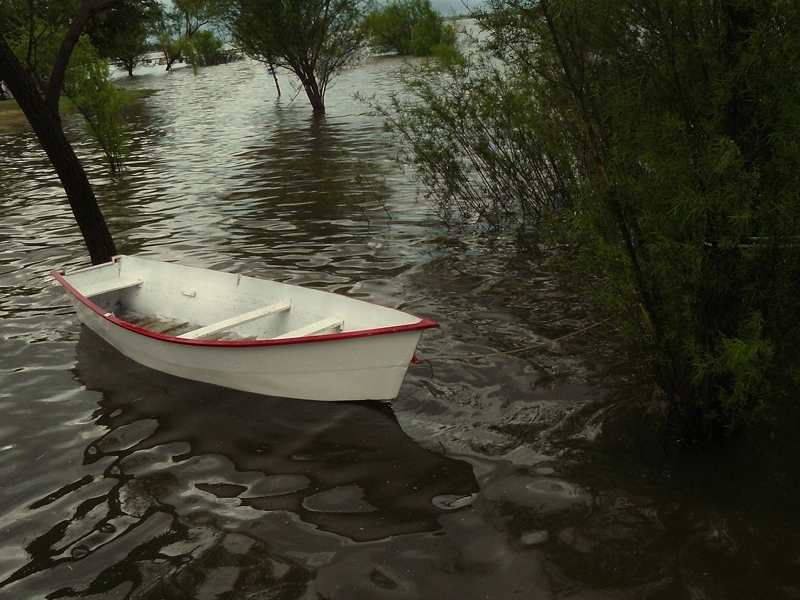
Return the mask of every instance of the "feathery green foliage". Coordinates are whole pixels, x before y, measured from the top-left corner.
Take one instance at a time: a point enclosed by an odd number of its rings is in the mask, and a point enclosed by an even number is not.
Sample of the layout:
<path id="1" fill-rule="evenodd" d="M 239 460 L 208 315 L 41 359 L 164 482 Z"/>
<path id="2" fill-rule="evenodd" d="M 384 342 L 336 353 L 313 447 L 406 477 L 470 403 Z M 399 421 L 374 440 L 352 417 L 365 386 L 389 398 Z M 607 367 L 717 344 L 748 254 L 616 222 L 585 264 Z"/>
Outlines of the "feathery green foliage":
<path id="1" fill-rule="evenodd" d="M 67 77 L 64 83 L 64 93 L 85 119 L 91 136 L 102 152 L 112 173 L 118 173 L 130 151 L 130 140 L 127 123 L 122 115 L 121 110 L 125 103 L 124 95 L 109 82 L 109 68 L 108 59 L 101 59 L 85 35 L 76 47 L 71 59 Z"/>
<path id="2" fill-rule="evenodd" d="M 486 35 L 469 60 L 425 67 L 406 76 L 412 100 L 396 100 L 388 115 L 391 126 L 407 140 L 408 160 L 418 168 L 443 211 L 471 213 L 498 227 L 510 221 L 539 229 L 559 252 L 562 266 L 586 283 L 599 307 L 614 315 L 619 329 L 652 377 L 654 407 L 687 441 L 698 441 L 742 429 L 780 393 L 781 370 L 797 364 L 800 270 L 800 107 L 800 4 L 780 0 L 495 0 L 479 21 Z"/>

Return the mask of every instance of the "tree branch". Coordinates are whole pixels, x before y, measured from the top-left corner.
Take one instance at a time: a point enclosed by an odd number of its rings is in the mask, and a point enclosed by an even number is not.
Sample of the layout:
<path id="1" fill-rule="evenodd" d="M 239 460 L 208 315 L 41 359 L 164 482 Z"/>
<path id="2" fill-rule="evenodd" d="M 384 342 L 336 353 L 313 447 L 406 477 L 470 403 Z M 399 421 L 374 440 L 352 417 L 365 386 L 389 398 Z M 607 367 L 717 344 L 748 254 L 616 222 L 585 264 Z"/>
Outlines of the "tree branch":
<path id="1" fill-rule="evenodd" d="M 123 0 L 88 0 L 81 5 L 70 26 L 62 42 L 55 59 L 45 93 L 45 102 L 57 113 L 63 84 L 70 57 L 84 29 L 92 17 L 110 8 Z"/>

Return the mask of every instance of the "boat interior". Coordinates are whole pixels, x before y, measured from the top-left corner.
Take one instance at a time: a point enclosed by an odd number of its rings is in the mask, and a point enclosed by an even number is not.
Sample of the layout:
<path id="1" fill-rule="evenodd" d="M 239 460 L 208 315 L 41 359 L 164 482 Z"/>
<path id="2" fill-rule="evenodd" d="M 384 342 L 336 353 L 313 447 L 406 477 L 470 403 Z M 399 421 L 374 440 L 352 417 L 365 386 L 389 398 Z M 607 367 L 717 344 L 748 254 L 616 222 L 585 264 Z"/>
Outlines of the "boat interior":
<path id="1" fill-rule="evenodd" d="M 116 278 L 95 283 L 85 287 L 83 293 L 104 308 L 112 311 L 117 318 L 150 331 L 183 339 L 204 340 L 238 341 L 260 339 L 255 335 L 242 335 L 232 329 L 291 309 L 291 300 L 284 300 L 203 326 L 188 321 L 155 315 L 140 313 L 124 305 L 119 299 L 120 292 L 141 287 L 144 280 L 136 278 L 116 277 Z M 276 340 L 283 339 L 300 338 L 340 330 L 345 326 L 343 319 L 336 317 L 326 317 L 268 338 Z M 110 294 L 115 291 L 117 300 L 112 303 L 102 301 L 102 297 Z"/>

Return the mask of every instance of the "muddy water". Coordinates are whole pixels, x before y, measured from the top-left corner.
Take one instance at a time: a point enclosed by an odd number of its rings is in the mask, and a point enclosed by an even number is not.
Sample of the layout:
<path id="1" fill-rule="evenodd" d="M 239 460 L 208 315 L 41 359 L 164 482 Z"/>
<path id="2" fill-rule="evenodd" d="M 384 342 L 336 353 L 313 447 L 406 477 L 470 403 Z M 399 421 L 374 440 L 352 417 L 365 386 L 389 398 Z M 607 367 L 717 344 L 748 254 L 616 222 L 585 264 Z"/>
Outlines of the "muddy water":
<path id="1" fill-rule="evenodd" d="M 284 81 L 280 100 L 263 67 L 245 62 L 202 70 L 144 73 L 123 85 L 157 89 L 130 114 L 134 145 L 124 179 L 109 178 L 76 119 L 67 126 L 88 169 L 122 252 L 264 276 L 363 298 L 435 319 L 442 329 L 425 333 L 418 353 L 424 362 L 411 368 L 398 398 L 390 403 L 314 403 L 240 393 L 165 376 L 128 361 L 78 324 L 63 294 L 48 277 L 49 269 L 84 264 L 85 252 L 60 188 L 30 133 L 0 136 L 0 598 L 344 598 L 581 598 L 800 598 L 800 535 L 797 412 L 789 406 L 747 435 L 713 450 L 685 453 L 661 446 L 632 395 L 633 375 L 610 332 L 600 330 L 532 350 L 467 361 L 441 358 L 507 351 L 546 342 L 591 324 L 596 319 L 548 269 L 545 257 L 481 235 L 446 230 L 434 221 L 409 176 L 395 169 L 380 124 L 352 94 L 384 96 L 396 87 L 393 60 L 379 60 L 348 70 L 328 93 L 329 115 L 313 120 L 306 102 Z"/>

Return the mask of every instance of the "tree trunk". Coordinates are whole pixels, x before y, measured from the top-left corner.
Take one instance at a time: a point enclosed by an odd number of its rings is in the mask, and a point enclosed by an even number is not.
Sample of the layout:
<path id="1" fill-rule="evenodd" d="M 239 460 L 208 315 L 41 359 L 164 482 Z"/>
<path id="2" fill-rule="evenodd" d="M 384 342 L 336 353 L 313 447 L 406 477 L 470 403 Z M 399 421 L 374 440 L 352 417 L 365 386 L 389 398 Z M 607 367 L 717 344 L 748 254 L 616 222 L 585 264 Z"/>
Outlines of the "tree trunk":
<path id="1" fill-rule="evenodd" d="M 300 77 L 310 103 L 314 112 L 321 115 L 325 113 L 324 100 L 316 80 L 313 74 L 303 76 L 301 73 Z"/>
<path id="2" fill-rule="evenodd" d="M 279 84 L 277 77 L 277 70 L 272 61 L 270 59 L 267 64 L 269 68 L 268 71 L 273 77 L 274 83 L 275 83 L 278 97 L 282 96 Z"/>
<path id="3" fill-rule="evenodd" d="M 73 213 L 84 239 L 93 265 L 108 262 L 117 252 L 115 245 L 87 176 L 64 133 L 57 110 L 47 104 L 11 49 L 4 38 L 0 35 L 0 79 L 5 81 L 31 125 L 62 183 Z"/>

